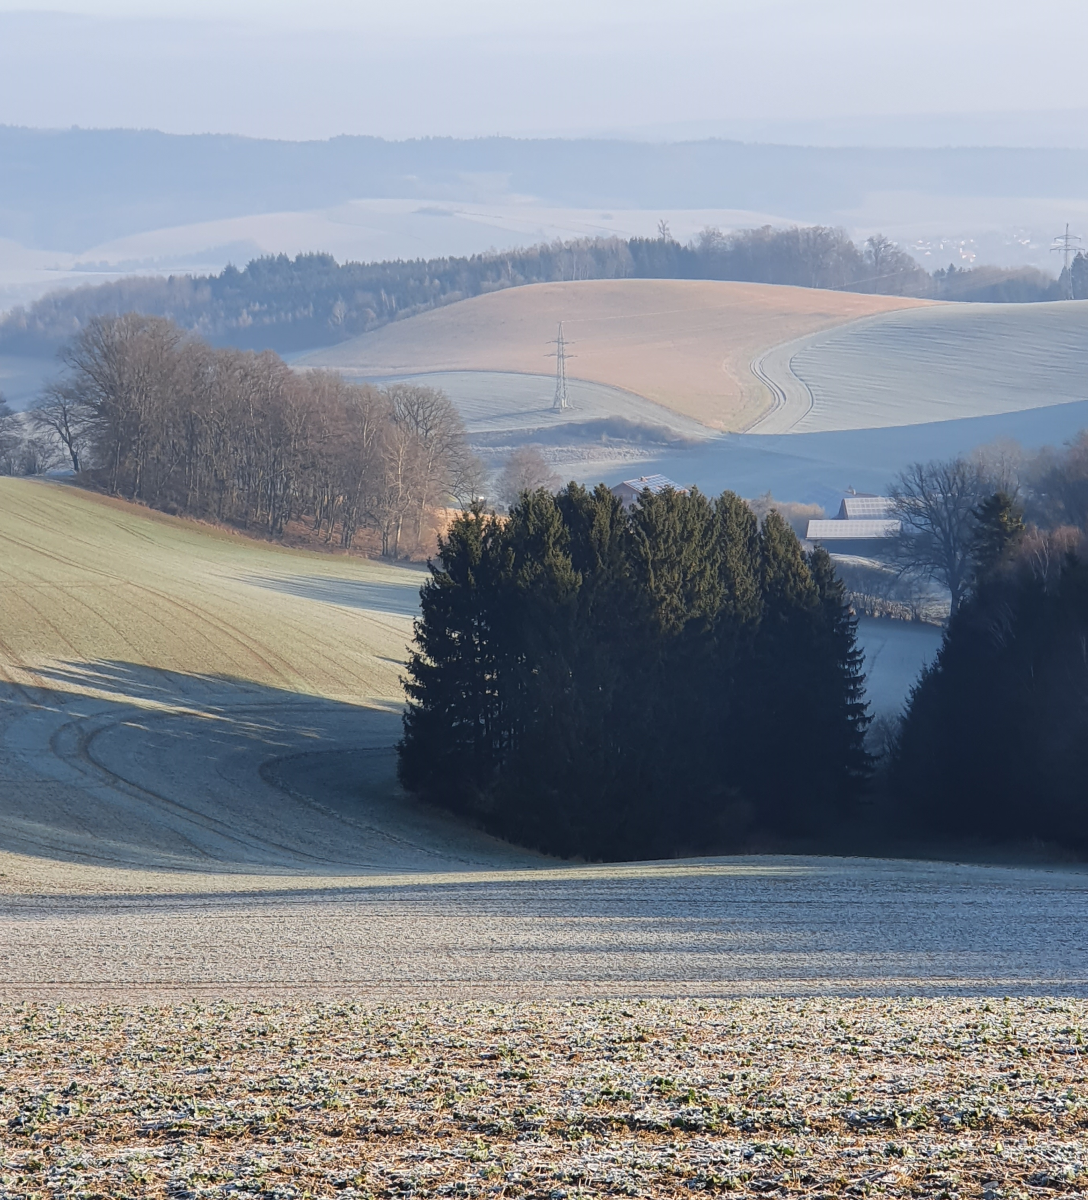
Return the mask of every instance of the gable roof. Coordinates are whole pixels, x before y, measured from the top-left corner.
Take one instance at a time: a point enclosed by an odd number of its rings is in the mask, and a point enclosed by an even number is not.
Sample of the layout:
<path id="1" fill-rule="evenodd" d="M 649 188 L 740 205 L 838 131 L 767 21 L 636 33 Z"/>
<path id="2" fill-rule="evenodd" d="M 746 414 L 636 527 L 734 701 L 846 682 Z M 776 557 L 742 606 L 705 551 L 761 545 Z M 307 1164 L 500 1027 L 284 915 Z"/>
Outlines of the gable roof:
<path id="1" fill-rule="evenodd" d="M 629 480 L 624 480 L 620 486 L 630 487 L 634 492 L 639 493 L 648 489 L 653 495 L 668 490 L 686 493 L 687 489 L 682 487 L 660 473 Z"/>

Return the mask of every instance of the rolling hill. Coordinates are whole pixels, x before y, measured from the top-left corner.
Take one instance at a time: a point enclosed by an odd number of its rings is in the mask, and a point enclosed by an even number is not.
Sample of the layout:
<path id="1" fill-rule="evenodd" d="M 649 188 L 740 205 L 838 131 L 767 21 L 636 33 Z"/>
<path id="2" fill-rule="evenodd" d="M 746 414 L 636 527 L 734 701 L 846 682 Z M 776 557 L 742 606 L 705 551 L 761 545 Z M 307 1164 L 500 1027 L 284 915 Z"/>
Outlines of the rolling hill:
<path id="1" fill-rule="evenodd" d="M 420 571 L 284 550 L 55 484 L 0 479 L 0 979 L 6 999 L 146 1001 L 217 997 L 350 997 L 574 995 L 777 994 L 834 986 L 883 994 L 887 989 L 1058 986 L 1076 970 L 1075 940 L 1055 945 L 1049 917 L 1057 906 L 1083 924 L 1080 876 L 946 864 L 773 857 L 625 864 L 561 864 L 501 843 L 408 801 L 395 790 L 392 744 L 399 732 L 399 676 Z M 902 655 L 903 646 L 873 645 L 878 662 Z M 919 925 L 915 914 L 928 903 L 936 917 Z M 953 899 L 965 895 L 970 921 Z"/>
<path id="2" fill-rule="evenodd" d="M 446 372 L 497 372 L 547 375 L 553 368 L 547 355 L 559 321 L 572 345 L 568 373 L 573 378 L 627 391 L 717 430 L 742 431 L 772 405 L 772 391 L 753 374 L 752 362 L 779 344 L 877 314 L 928 306 L 928 301 L 736 282 L 627 279 L 531 285 L 481 296 L 401 321 L 297 360 L 299 366 L 328 367 L 371 378 Z"/>
<path id="3" fill-rule="evenodd" d="M 804 337 L 776 348 L 764 357 L 760 367 L 776 389 L 778 404 L 750 429 L 754 433 L 797 433 L 880 428 L 989 417 L 1088 401 L 1088 300 L 1034 304 L 949 304 L 893 313 Z"/>

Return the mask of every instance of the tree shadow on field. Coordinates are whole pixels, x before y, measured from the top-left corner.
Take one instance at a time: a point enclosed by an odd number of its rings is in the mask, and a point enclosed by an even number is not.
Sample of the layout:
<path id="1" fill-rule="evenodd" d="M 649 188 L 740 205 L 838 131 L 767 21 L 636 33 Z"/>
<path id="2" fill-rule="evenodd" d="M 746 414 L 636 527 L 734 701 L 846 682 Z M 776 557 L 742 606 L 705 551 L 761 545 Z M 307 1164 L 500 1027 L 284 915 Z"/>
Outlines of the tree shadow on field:
<path id="1" fill-rule="evenodd" d="M 360 582 L 325 576 L 247 576 L 244 581 L 252 585 L 319 602 L 413 618 L 419 615 L 419 589 L 427 576 L 421 571 L 418 582 L 407 584 L 380 582 Z"/>
<path id="2" fill-rule="evenodd" d="M 384 834 L 381 823 L 412 824 L 396 785 L 393 746 L 400 732 L 400 706 L 355 704 L 223 676 L 162 671 L 127 662 L 63 663 L 37 672 L 36 686 L 0 683 L 0 849 L 58 860 L 155 869 L 301 871 L 435 868 L 436 853 L 411 837 Z M 348 752 L 354 757 L 340 761 L 337 803 L 317 805 L 299 791 L 284 791 L 268 768 L 277 759 L 312 760 Z"/>
<path id="3" fill-rule="evenodd" d="M 239 922 L 248 930 L 237 944 L 267 945 L 272 959 L 294 938 L 316 956 L 328 953 L 329 930 L 379 955 L 354 978 L 389 969 L 387 978 L 533 982 L 545 962 L 549 978 L 637 984 L 639 980 L 693 981 L 726 994 L 758 985 L 775 992 L 1088 993 L 1082 948 L 1088 933 L 1088 885 L 1082 875 L 946 864 L 782 857 L 542 869 L 566 866 L 497 841 L 412 802 L 397 789 L 392 744 L 399 730 L 398 712 L 305 695 L 228 677 L 158 671 L 125 662 L 63 663 L 41 674 L 41 687 L 0 686 L 0 849 L 63 863 L 135 868 L 148 874 L 86 884 L 78 873 L 52 876 L 73 885 L 66 895 L 37 895 L 33 881 L 0 905 L 0 913 L 22 922 L 96 913 L 110 930 L 127 913 L 198 914 L 228 922 L 207 927 L 207 954 L 221 954 L 216 938 Z M 155 872 L 191 872 L 194 885 L 182 887 L 155 884 Z M 208 875 L 265 877 L 254 890 L 228 878 L 209 886 Z M 255 925 L 255 909 L 275 919 Z"/>

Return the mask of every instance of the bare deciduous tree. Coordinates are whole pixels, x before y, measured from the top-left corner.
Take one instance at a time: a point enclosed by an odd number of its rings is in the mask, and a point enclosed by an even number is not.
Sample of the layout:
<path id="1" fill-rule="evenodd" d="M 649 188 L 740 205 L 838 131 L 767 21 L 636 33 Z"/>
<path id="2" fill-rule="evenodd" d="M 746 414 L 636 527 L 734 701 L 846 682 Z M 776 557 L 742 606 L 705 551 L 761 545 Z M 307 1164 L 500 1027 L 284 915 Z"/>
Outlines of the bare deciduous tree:
<path id="1" fill-rule="evenodd" d="M 20 440 L 16 424 L 17 418 L 0 393 L 0 472 L 3 472 L 13 451 Z"/>
<path id="2" fill-rule="evenodd" d="M 291 371 L 275 354 L 213 349 L 164 321 L 131 316 L 92 320 L 63 355 L 69 375 L 45 394 L 34 416 L 53 444 L 64 444 L 76 470 L 86 466 L 84 446 L 91 447 L 96 479 L 110 490 L 177 511 L 211 516 L 280 537 L 290 521 L 307 522 L 313 533 L 350 549 L 362 527 L 378 529 L 384 553 L 399 555 L 404 539 L 418 545 L 430 510 L 446 505 L 466 483 L 473 463 L 459 414 L 445 395 L 432 389 L 401 386 L 386 391 L 349 383 L 336 373 Z"/>
<path id="3" fill-rule="evenodd" d="M 531 492 L 543 489 L 554 492 L 561 486 L 561 481 L 535 446 L 525 446 L 514 450 L 509 456 L 498 480 L 497 491 L 499 500 L 508 507 L 513 506 L 524 492 Z"/>
<path id="4" fill-rule="evenodd" d="M 1029 472 L 1030 486 L 1029 515 L 1042 524 L 1054 528 L 1065 524 L 1088 530 L 1088 430 L 1069 443 L 1064 451 L 1042 450 L 1032 464 Z"/>
<path id="5" fill-rule="evenodd" d="M 72 469 L 77 473 L 86 465 L 85 456 L 88 443 L 94 429 L 95 411 L 83 401 L 78 390 L 69 384 L 58 382 L 48 385 L 30 410 L 31 426 L 41 433 L 56 440 L 70 461 Z"/>
<path id="6" fill-rule="evenodd" d="M 990 493 L 989 481 L 979 466 L 961 457 L 945 462 L 916 463 L 900 474 L 889 491 L 893 514 L 902 523 L 896 551 L 898 564 L 902 572 L 913 572 L 941 583 L 950 593 L 951 615 L 955 614 L 967 591 L 972 576 L 971 553 L 975 521 L 974 510 L 983 498 Z"/>

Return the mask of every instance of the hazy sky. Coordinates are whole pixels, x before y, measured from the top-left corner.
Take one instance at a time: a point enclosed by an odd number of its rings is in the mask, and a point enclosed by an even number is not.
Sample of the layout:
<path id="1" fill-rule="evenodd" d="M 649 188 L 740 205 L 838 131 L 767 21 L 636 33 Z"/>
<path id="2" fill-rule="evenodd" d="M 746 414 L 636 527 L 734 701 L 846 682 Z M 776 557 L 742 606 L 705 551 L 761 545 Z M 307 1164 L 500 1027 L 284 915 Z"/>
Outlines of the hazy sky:
<path id="1" fill-rule="evenodd" d="M 156 127 L 177 132 L 224 131 L 293 138 L 365 132 L 387 136 L 688 131 L 729 132 L 732 123 L 817 121 L 831 117 L 871 120 L 885 114 L 1018 113 L 1088 108 L 1088 84 L 1081 66 L 1088 25 L 1086 0 L 659 0 L 554 0 L 546 4 L 512 0 L 305 0 L 58 0 L 0 2 L 0 124 Z M 1049 118 L 1036 118 L 1033 128 L 1045 132 Z"/>

